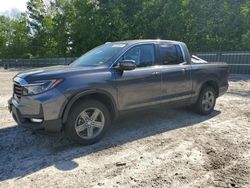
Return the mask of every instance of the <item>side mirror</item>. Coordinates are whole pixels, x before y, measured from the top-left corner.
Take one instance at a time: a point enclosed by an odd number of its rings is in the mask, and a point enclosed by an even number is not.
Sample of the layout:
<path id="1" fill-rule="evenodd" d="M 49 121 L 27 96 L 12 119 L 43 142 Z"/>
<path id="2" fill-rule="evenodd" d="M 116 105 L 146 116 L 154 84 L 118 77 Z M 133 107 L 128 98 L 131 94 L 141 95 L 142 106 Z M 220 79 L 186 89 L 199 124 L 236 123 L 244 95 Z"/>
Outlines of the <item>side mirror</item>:
<path id="1" fill-rule="evenodd" d="M 117 65 L 117 69 L 122 70 L 134 70 L 136 68 L 136 64 L 134 60 L 124 60 Z"/>

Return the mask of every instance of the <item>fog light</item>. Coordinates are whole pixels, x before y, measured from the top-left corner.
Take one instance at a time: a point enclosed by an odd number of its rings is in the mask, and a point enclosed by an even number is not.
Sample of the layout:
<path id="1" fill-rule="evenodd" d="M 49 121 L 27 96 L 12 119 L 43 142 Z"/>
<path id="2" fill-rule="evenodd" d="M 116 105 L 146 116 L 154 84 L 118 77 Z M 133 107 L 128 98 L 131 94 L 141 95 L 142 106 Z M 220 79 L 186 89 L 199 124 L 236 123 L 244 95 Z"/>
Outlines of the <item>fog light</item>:
<path id="1" fill-rule="evenodd" d="M 31 118 L 30 120 L 35 123 L 42 123 L 43 120 L 41 119 Z"/>

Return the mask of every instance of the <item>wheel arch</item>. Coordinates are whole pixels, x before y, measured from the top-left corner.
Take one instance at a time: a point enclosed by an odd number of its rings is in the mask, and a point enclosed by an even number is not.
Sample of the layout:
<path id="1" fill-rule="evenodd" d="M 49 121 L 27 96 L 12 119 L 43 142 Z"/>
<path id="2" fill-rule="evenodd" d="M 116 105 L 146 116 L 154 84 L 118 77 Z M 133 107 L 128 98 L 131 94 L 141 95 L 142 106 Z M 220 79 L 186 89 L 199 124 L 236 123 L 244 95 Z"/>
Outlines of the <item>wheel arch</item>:
<path id="1" fill-rule="evenodd" d="M 219 95 L 219 84 L 217 80 L 213 79 L 208 79 L 210 80 L 206 80 L 205 83 L 204 81 L 200 88 L 199 95 L 203 88 L 205 88 L 207 86 L 213 87 L 212 88 L 215 90 L 216 94 L 216 99 Z"/>
<path id="2" fill-rule="evenodd" d="M 66 122 L 71 108 L 78 102 L 90 98 L 88 99 L 93 99 L 97 100 L 101 102 L 106 106 L 109 111 L 111 115 L 111 119 L 114 120 L 118 117 L 118 112 L 115 101 L 112 95 L 105 91 L 101 90 L 93 89 L 94 90 L 89 90 L 80 92 L 73 96 L 67 103 L 61 113 L 62 123 L 65 124 Z"/>

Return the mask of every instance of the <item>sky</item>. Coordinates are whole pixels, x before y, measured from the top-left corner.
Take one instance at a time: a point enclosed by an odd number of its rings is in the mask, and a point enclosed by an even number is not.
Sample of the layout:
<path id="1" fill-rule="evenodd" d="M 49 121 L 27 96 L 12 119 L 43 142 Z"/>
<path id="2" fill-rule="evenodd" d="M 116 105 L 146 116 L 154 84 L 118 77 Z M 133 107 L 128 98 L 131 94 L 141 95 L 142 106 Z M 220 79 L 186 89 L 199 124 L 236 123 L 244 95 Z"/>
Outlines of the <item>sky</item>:
<path id="1" fill-rule="evenodd" d="M 0 0 L 0 15 L 7 15 L 17 12 L 22 12 L 26 10 L 26 4 L 27 0 Z"/>

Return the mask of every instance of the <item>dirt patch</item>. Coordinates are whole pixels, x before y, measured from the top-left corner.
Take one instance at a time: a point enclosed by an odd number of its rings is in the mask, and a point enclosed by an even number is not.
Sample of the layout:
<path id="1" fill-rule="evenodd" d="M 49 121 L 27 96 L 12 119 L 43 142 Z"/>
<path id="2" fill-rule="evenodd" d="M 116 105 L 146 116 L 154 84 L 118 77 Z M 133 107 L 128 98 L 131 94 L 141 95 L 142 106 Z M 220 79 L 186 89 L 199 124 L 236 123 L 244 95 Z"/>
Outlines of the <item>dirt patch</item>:
<path id="1" fill-rule="evenodd" d="M 187 109 L 165 110 L 158 110 L 138 113 L 130 115 L 115 123 L 110 131 L 101 142 L 91 146 L 81 147 L 68 142 L 60 134 L 52 136 L 38 134 L 34 134 L 29 130 L 21 127 L 17 127 L 7 109 L 7 101 L 10 97 L 12 92 L 12 77 L 18 72 L 0 70 L 0 187 L 7 187 L 210 187 L 250 187 L 250 77 L 231 77 L 230 88 L 227 94 L 218 99 L 215 110 L 210 116 L 200 116 Z"/>

